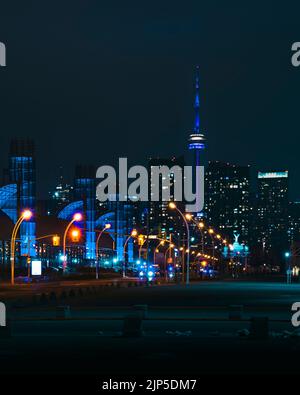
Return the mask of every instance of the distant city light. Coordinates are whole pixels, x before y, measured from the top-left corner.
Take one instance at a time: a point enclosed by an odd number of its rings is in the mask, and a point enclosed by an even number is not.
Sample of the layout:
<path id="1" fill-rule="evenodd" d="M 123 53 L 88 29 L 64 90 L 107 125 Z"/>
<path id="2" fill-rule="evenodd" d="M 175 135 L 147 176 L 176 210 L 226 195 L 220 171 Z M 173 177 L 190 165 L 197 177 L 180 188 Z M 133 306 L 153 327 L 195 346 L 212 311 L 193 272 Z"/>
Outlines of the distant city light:
<path id="1" fill-rule="evenodd" d="M 258 177 L 259 179 L 268 178 L 288 178 L 288 171 L 284 171 L 282 172 L 258 172 Z"/>

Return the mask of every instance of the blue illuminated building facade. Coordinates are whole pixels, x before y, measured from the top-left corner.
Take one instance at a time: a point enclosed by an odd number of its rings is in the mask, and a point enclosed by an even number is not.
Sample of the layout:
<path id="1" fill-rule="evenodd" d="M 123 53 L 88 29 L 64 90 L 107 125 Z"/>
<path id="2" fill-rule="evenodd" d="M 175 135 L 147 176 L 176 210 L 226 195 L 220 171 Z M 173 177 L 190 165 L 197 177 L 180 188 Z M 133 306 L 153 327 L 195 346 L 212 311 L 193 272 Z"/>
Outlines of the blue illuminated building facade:
<path id="1" fill-rule="evenodd" d="M 12 199 L 10 203 L 15 211 L 12 217 L 14 224 L 24 209 L 30 209 L 33 214 L 32 218 L 28 221 L 24 221 L 21 225 L 20 230 L 20 251 L 22 256 L 30 255 L 32 257 L 36 255 L 35 245 L 36 225 L 35 221 L 36 197 L 36 174 L 35 169 L 34 144 L 32 140 L 13 140 L 10 147 L 9 166 L 9 171 L 10 183 L 16 185 L 17 192 Z"/>
<path id="2" fill-rule="evenodd" d="M 96 169 L 92 166 L 77 166 L 75 171 L 74 194 L 75 200 L 82 200 L 83 204 L 83 220 L 85 232 L 85 237 L 86 259 L 93 264 L 96 258 L 96 239 L 95 230 L 96 208 L 95 192 L 96 188 L 95 179 Z"/>
<path id="3" fill-rule="evenodd" d="M 114 242 L 115 248 L 115 256 L 118 263 L 122 262 L 124 257 L 124 244 L 127 238 L 130 234 L 133 228 L 133 205 L 131 201 L 125 202 L 119 201 L 118 196 L 116 196 L 116 200 L 107 202 L 106 207 L 106 214 L 100 217 L 101 222 L 101 226 L 104 227 L 105 223 L 110 223 L 112 227 L 108 230 Z M 128 242 L 126 251 L 125 252 L 125 260 L 129 265 L 134 262 L 133 245 L 133 241 L 131 238 Z"/>

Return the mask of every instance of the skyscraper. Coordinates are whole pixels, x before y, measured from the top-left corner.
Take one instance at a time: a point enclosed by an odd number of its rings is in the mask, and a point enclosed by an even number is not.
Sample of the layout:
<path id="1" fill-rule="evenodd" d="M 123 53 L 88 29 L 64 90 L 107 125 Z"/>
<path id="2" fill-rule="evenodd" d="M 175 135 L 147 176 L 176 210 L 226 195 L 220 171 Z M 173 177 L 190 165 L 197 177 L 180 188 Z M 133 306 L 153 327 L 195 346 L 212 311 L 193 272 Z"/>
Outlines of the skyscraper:
<path id="1" fill-rule="evenodd" d="M 238 166 L 233 164 L 216 161 L 212 161 L 207 165 L 205 176 L 205 214 L 209 223 L 214 226 L 230 239 L 232 239 L 233 231 L 237 231 L 240 235 L 240 241 L 248 243 L 249 237 L 249 218 L 251 210 L 250 203 L 250 166 Z"/>
<path id="2" fill-rule="evenodd" d="M 194 181 L 196 178 L 201 176 L 196 173 L 196 166 L 204 165 L 204 161 L 201 159 L 201 155 L 205 147 L 205 137 L 203 133 L 201 133 L 200 122 L 200 103 L 199 80 L 199 66 L 197 66 L 196 69 L 195 97 L 194 104 L 194 109 L 195 113 L 193 131 L 189 137 L 189 143 L 188 148 L 192 151 L 194 155 L 193 162 L 193 166 L 195 167 L 194 172 Z M 198 198 L 199 202 L 201 200 Z M 193 184 L 196 185 L 196 183 Z"/>
<path id="3" fill-rule="evenodd" d="M 10 182 L 17 185 L 17 200 L 16 204 L 18 217 L 24 209 L 30 209 L 35 215 L 36 208 L 36 179 L 35 166 L 34 141 L 27 139 L 29 140 L 12 140 L 10 145 L 9 170 Z M 34 214 L 31 219 L 22 223 L 20 229 L 21 251 L 21 255 L 27 255 L 34 256 L 36 255 L 36 251 L 34 247 L 35 241 L 36 226 L 35 221 L 35 216 Z"/>
<path id="4" fill-rule="evenodd" d="M 50 201 L 48 205 L 49 207 L 49 214 L 57 214 L 61 209 L 72 201 L 73 197 L 73 186 L 70 185 L 65 182 L 64 181 L 62 173 L 62 167 L 61 169 L 61 173 L 59 177 L 59 180 L 54 190 L 50 192 L 49 193 Z"/>
<path id="5" fill-rule="evenodd" d="M 258 184 L 257 207 L 257 240 L 261 247 L 264 253 L 268 255 L 272 251 L 273 256 L 280 259 L 280 257 L 283 253 L 284 249 L 287 248 L 288 242 L 288 171 L 273 171 L 271 172 L 258 172 Z"/>
<path id="6" fill-rule="evenodd" d="M 86 255 L 86 259 L 93 264 L 96 257 L 96 237 L 95 232 L 96 198 L 96 189 L 95 176 L 96 172 L 94 166 L 81 166 L 76 166 L 74 185 L 74 195 L 75 199 L 84 201 L 83 203 L 85 235 Z"/>
<path id="7" fill-rule="evenodd" d="M 290 202 L 289 204 L 288 215 L 288 230 L 289 244 L 292 244 L 291 245 L 296 242 L 300 242 L 300 204 L 299 200 L 294 202 Z"/>
<path id="8" fill-rule="evenodd" d="M 162 200 L 163 176 L 162 174 L 159 179 L 159 185 L 158 187 L 160 192 L 159 201 L 150 201 L 149 214 L 149 222 L 150 232 L 156 232 L 160 235 L 174 233 L 178 219 L 178 214 L 168 208 L 169 202 Z M 151 200 L 152 200 L 153 190 L 158 186 L 154 184 L 155 181 L 153 175 L 152 166 L 161 167 L 166 166 L 170 171 L 164 176 L 169 178 L 170 182 L 170 200 L 174 202 L 174 174 L 171 169 L 175 166 L 182 169 L 182 184 L 183 180 L 184 157 L 172 158 L 153 158 L 149 160 L 149 174 L 151 174 L 150 185 Z M 177 202 L 178 207 L 184 212 L 184 202 Z"/>

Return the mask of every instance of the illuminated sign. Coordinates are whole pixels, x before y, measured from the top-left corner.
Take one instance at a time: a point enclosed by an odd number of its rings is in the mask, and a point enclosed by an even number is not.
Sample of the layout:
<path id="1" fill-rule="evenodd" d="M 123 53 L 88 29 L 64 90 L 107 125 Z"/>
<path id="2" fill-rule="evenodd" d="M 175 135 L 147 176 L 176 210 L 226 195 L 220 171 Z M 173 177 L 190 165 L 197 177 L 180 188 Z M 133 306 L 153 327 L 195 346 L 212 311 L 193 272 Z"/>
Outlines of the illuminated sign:
<path id="1" fill-rule="evenodd" d="M 268 178 L 266 179 L 275 178 L 288 178 L 288 171 L 284 171 L 282 172 L 258 172 L 258 178 L 261 179 Z"/>
<path id="2" fill-rule="evenodd" d="M 31 265 L 31 272 L 33 276 L 40 276 L 42 273 L 42 262 L 39 260 L 32 260 Z"/>

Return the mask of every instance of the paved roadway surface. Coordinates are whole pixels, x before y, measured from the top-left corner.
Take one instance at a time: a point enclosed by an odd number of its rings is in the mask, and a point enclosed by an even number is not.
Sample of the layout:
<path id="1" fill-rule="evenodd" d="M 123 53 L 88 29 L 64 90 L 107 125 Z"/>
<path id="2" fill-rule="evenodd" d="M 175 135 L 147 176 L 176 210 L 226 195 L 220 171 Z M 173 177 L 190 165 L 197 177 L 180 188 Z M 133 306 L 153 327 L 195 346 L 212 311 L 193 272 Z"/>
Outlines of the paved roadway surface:
<path id="1" fill-rule="evenodd" d="M 136 374 L 148 372 L 155 374 L 159 373 L 186 374 L 195 372 L 199 374 L 224 373 L 283 373 L 298 372 L 300 368 L 298 358 L 300 347 L 300 338 L 297 330 L 291 326 L 291 304 L 300 300 L 300 285 L 296 284 L 289 285 L 276 283 L 226 282 L 204 282 L 192 284 L 187 288 L 179 285 L 143 287 L 120 287 L 104 286 L 85 292 L 86 283 L 73 283 L 72 288 L 84 290 L 83 295 L 68 296 L 62 300 L 58 298 L 57 302 L 31 303 L 23 298 L 24 293 L 20 288 L 19 295 L 21 299 L 18 303 L 14 302 L 10 295 L 7 299 L 9 306 L 8 315 L 11 322 L 12 337 L 8 338 L 0 337 L 0 368 L 3 373 L 91 373 L 98 374 L 109 373 Z M 133 311 L 133 305 L 144 304 L 148 305 L 148 314 L 143 323 L 143 335 L 139 338 L 126 338 L 122 336 L 124 317 Z M 269 320 L 270 337 L 264 340 L 254 339 L 244 335 L 250 327 L 250 319 L 254 316 L 267 316 Z M 56 319 L 56 305 L 62 303 L 70 306 L 71 312 L 69 318 L 62 320 Z M 228 305 L 243 305 L 243 313 L 240 320 L 229 320 Z M 54 288 L 36 288 L 30 292 L 48 292 Z M 11 291 L 6 289 L 0 298 L 4 299 Z M 60 286 L 55 286 L 58 294 Z"/>

